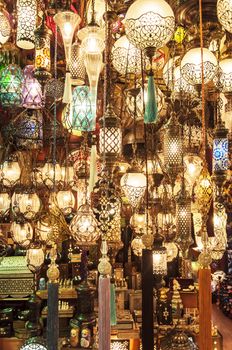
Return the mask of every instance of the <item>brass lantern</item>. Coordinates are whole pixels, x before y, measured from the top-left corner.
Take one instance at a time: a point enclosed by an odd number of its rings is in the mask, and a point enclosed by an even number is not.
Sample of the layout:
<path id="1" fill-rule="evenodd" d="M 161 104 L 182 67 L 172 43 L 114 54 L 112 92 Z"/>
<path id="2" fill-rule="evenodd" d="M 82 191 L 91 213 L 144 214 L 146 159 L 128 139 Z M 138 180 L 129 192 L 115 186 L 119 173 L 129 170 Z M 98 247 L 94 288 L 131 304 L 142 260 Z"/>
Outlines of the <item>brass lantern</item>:
<path id="1" fill-rule="evenodd" d="M 33 229 L 30 223 L 26 222 L 24 223 L 20 223 L 14 222 L 11 224 L 10 231 L 12 235 L 12 239 L 15 240 L 13 241 L 23 247 L 28 247 L 33 237 Z"/>
<path id="2" fill-rule="evenodd" d="M 21 215 L 23 215 L 24 219 L 31 220 L 35 218 L 39 211 L 41 206 L 41 203 L 39 198 L 37 194 L 34 190 L 23 190 L 17 189 L 14 193 L 12 197 L 12 210 L 15 216 L 17 217 Z"/>
<path id="3" fill-rule="evenodd" d="M 154 275 L 159 276 L 165 276 L 167 273 L 167 251 L 165 247 L 164 245 L 163 247 L 163 238 L 161 235 L 157 234 L 156 235 L 154 239 L 153 256 L 153 271 Z"/>

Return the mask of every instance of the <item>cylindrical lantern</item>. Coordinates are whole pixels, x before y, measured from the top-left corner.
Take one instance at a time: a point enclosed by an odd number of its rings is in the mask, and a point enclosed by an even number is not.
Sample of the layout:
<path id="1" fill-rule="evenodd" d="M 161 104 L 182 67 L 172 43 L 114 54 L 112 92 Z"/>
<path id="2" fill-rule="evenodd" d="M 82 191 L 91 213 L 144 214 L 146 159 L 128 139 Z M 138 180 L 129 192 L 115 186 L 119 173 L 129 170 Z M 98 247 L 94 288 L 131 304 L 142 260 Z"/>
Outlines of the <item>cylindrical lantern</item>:
<path id="1" fill-rule="evenodd" d="M 22 86 L 23 76 L 22 71 L 20 67 L 14 64 L 12 64 L 0 71 L 0 97 L 1 103 L 3 107 L 16 107 L 21 105 L 22 97 Z"/>
<path id="2" fill-rule="evenodd" d="M 23 215 L 27 220 L 31 220 L 35 218 L 36 214 L 39 212 L 41 204 L 40 200 L 36 192 L 32 191 L 26 191 L 18 192 L 15 191 L 12 197 L 12 208 L 13 212 L 16 216 Z"/>
<path id="3" fill-rule="evenodd" d="M 35 109 L 40 109 L 42 106 L 42 89 L 40 84 L 37 79 L 36 80 L 33 76 L 34 68 L 32 65 L 29 65 L 24 68 L 24 77 L 22 89 L 22 104 L 24 108 Z"/>
<path id="4" fill-rule="evenodd" d="M 26 255 L 27 261 L 28 266 L 31 271 L 35 272 L 39 271 L 41 267 L 44 262 L 44 257 L 45 257 L 44 253 L 43 248 L 39 242 L 34 242 L 32 243 L 31 243 Z"/>
<path id="5" fill-rule="evenodd" d="M 159 276 L 165 276 L 167 273 L 167 251 L 165 247 L 163 245 L 163 237 L 159 235 L 156 235 L 154 239 L 153 256 L 153 271 L 154 275 Z"/>
<path id="6" fill-rule="evenodd" d="M 141 72 L 142 66 L 141 55 L 141 51 L 131 44 L 128 40 L 126 36 L 127 35 L 123 35 L 115 42 L 112 48 L 112 63 L 114 67 L 119 73 L 123 75 L 128 74 L 138 74 Z"/>
<path id="7" fill-rule="evenodd" d="M 11 25 L 9 19 L 9 14 L 5 9 L 4 3 L 2 1 L 0 4 L 0 43 L 1 45 L 6 43 L 10 37 L 11 31 Z"/>
<path id="8" fill-rule="evenodd" d="M 120 180 L 121 187 L 130 203 L 133 207 L 138 207 L 139 204 L 142 198 L 145 193 L 146 187 L 146 176 L 137 169 L 135 168 L 131 168 L 133 169 L 128 170 L 128 172 L 122 176 L 121 181 Z"/>
<path id="9" fill-rule="evenodd" d="M 18 244 L 23 247 L 28 247 L 33 237 L 33 229 L 30 223 L 22 223 L 22 224 L 15 222 L 14 221 L 11 225 L 10 229 L 14 242 Z"/>
<path id="10" fill-rule="evenodd" d="M 202 82 L 202 71 L 201 52 L 201 48 L 194 48 L 189 50 L 184 56 L 181 62 L 181 72 L 183 77 L 189 84 L 196 85 L 200 85 Z M 205 84 L 212 80 L 215 76 L 217 65 L 217 60 L 215 55 L 207 48 L 203 48 L 203 75 Z"/>
<path id="11" fill-rule="evenodd" d="M 18 47 L 29 50 L 34 48 L 35 36 L 34 32 L 35 32 L 36 27 L 37 11 L 37 1 L 35 0 L 18 0 L 17 3 L 17 32 L 16 43 Z"/>
<path id="12" fill-rule="evenodd" d="M 52 162 L 46 162 L 43 167 L 42 170 L 42 177 L 43 181 L 46 186 L 51 187 L 54 185 L 54 179 L 57 184 L 61 179 L 61 169 L 59 164 L 57 163 L 56 162 L 55 167 Z"/>
<path id="13" fill-rule="evenodd" d="M 51 59 L 50 44 L 52 32 L 49 30 L 45 23 L 45 17 L 43 17 L 42 21 L 40 26 L 36 28 L 35 33 L 35 70 L 34 74 L 37 79 L 41 82 L 43 82 L 47 80 L 51 75 L 50 71 L 51 69 Z"/>
<path id="14" fill-rule="evenodd" d="M 105 155 L 106 161 L 113 162 L 121 155 L 122 139 L 121 122 L 115 113 L 112 105 L 110 104 L 106 107 L 106 112 L 100 120 L 100 143 L 99 148 L 100 146 L 100 152 L 101 156 Z"/>
<path id="15" fill-rule="evenodd" d="M 4 186 L 8 187 L 12 187 L 19 181 L 21 173 L 21 170 L 18 162 L 17 161 L 9 160 L 3 163 L 1 171 L 1 180 Z"/>
<path id="16" fill-rule="evenodd" d="M 3 218 L 9 211 L 11 202 L 11 198 L 9 194 L 5 191 L 3 190 L 5 189 L 1 189 L 0 196 L 0 217 Z"/>
<path id="17" fill-rule="evenodd" d="M 217 123 L 214 134 L 213 147 L 213 172 L 215 183 L 218 185 L 222 185 L 226 177 L 226 173 L 228 168 L 229 156 L 228 135 L 228 129 L 225 128 L 225 123 L 221 120 Z"/>
<path id="18" fill-rule="evenodd" d="M 74 208 L 75 204 L 75 198 L 71 190 L 62 190 L 57 193 L 57 202 L 59 207 L 65 216 L 71 214 Z"/>
<path id="19" fill-rule="evenodd" d="M 129 8 L 126 14 L 125 19 L 125 28 L 127 37 L 130 42 L 137 48 L 142 50 L 148 48 L 153 48 L 157 49 L 165 45 L 171 38 L 174 32 L 175 26 L 175 17 L 172 9 L 166 1 L 162 0 L 136 0 Z"/>
<path id="20" fill-rule="evenodd" d="M 84 61 L 84 53 L 79 43 L 78 42 L 74 42 L 71 47 L 71 53 L 70 64 L 69 68 L 72 81 L 72 85 L 84 85 L 86 72 Z"/>

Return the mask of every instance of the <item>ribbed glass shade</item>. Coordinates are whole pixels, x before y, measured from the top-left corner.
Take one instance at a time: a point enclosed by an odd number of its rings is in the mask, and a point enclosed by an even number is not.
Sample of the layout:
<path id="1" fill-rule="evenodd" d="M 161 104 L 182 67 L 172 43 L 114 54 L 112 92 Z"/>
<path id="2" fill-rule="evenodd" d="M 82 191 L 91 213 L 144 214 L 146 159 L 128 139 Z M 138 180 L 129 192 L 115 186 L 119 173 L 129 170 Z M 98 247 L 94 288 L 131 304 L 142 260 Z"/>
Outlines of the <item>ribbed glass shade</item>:
<path id="1" fill-rule="evenodd" d="M 141 55 L 141 51 L 131 44 L 127 38 L 126 35 L 124 35 L 118 39 L 114 44 L 112 48 L 112 63 L 114 67 L 119 73 L 123 75 L 132 73 L 133 74 L 138 74 L 141 72 L 142 66 Z"/>
<path id="2" fill-rule="evenodd" d="M 186 53 L 183 58 L 181 62 L 181 72 L 184 79 L 190 84 L 194 85 L 198 85 L 202 83 L 201 58 L 201 48 L 193 48 Z M 206 84 L 214 78 L 216 72 L 217 64 L 217 60 L 215 55 L 207 48 L 203 48 L 203 71 L 204 83 Z"/>
<path id="3" fill-rule="evenodd" d="M 1 180 L 4 186 L 8 187 L 12 187 L 19 181 L 21 173 L 21 170 L 18 162 L 17 161 L 13 161 L 9 160 L 11 161 L 5 161 L 2 166 L 1 172 Z"/>
<path id="4" fill-rule="evenodd" d="M 40 109 L 42 106 L 42 89 L 40 84 L 37 79 L 33 78 L 34 67 L 30 65 L 29 65 L 24 68 L 24 77 L 22 89 L 22 103 L 23 107 L 31 109 Z"/>
<path id="5" fill-rule="evenodd" d="M 62 190 L 57 193 L 57 200 L 58 206 L 61 210 L 65 216 L 71 214 L 74 208 L 75 204 L 75 198 L 71 190 Z"/>
<path id="6" fill-rule="evenodd" d="M 174 32 L 175 26 L 175 17 L 172 9 L 166 1 L 162 0 L 136 0 L 129 8 L 126 14 L 125 19 L 125 28 L 128 39 L 133 45 L 140 49 L 152 47 L 157 49 L 165 45 L 171 38 Z"/>
<path id="7" fill-rule="evenodd" d="M 30 50 L 34 48 L 35 36 L 34 32 L 36 28 L 37 10 L 37 1 L 35 0 L 18 0 L 17 3 L 17 33 L 16 42 L 17 46 L 23 49 L 25 49 Z"/>
<path id="8" fill-rule="evenodd" d="M 18 244 L 23 247 L 27 247 L 30 243 L 33 237 L 33 229 L 30 223 L 27 223 L 19 224 L 15 222 L 14 221 L 11 225 L 10 229 L 14 242 Z"/>
<path id="9" fill-rule="evenodd" d="M 224 29 L 225 29 L 230 33 L 232 33 L 232 1 L 230 0 L 218 0 L 217 3 L 217 14 L 219 22 L 220 22 Z"/>
<path id="10" fill-rule="evenodd" d="M 141 200 L 145 193 L 146 185 L 146 176 L 142 173 L 136 172 L 132 172 L 128 171 L 127 173 L 123 175 L 120 182 L 122 190 L 124 191 L 125 195 L 129 201 L 130 204 L 134 207 L 138 207 L 139 204 Z"/>
<path id="11" fill-rule="evenodd" d="M 1 10 L 0 11 L 0 44 L 5 44 L 8 40 L 10 36 L 11 32 L 11 25 L 9 19 L 9 14 L 3 9 Z"/>
<path id="12" fill-rule="evenodd" d="M 38 193 L 32 192 L 28 193 L 24 192 L 14 192 L 14 193 L 12 197 L 12 207 L 13 213 L 17 216 L 21 214 L 28 220 L 30 220 L 34 219 L 37 213 L 39 212 L 41 204 L 40 200 L 37 194 Z"/>
<path id="13" fill-rule="evenodd" d="M 23 75 L 20 67 L 14 64 L 12 64 L 7 67 L 1 70 L 0 73 L 0 97 L 1 103 L 3 107 L 16 107 L 21 105 L 22 99 L 22 87 Z"/>
<path id="14" fill-rule="evenodd" d="M 71 54 L 70 65 L 69 67 L 72 81 L 72 85 L 84 85 L 86 72 L 84 61 L 84 53 L 79 43 L 76 42 L 72 44 L 71 49 Z"/>

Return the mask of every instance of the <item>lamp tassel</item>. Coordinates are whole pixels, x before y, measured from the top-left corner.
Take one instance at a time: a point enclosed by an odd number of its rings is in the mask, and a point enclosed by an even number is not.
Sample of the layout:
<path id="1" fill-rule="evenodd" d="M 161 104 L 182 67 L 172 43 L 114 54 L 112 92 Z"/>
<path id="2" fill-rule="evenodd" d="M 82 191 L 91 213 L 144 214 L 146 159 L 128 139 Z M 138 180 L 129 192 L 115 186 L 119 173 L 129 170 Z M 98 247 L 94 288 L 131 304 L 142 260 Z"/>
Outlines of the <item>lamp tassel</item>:
<path id="1" fill-rule="evenodd" d="M 69 104 L 70 102 L 71 104 L 72 98 L 72 94 L 71 77 L 70 72 L 66 72 L 65 83 L 63 98 L 63 103 Z"/>
<path id="2" fill-rule="evenodd" d="M 145 124 L 152 123 L 156 121 L 158 113 L 158 110 L 156 100 L 155 91 L 154 76 L 151 72 L 148 78 L 147 100 L 147 102 L 145 106 L 144 121 Z"/>

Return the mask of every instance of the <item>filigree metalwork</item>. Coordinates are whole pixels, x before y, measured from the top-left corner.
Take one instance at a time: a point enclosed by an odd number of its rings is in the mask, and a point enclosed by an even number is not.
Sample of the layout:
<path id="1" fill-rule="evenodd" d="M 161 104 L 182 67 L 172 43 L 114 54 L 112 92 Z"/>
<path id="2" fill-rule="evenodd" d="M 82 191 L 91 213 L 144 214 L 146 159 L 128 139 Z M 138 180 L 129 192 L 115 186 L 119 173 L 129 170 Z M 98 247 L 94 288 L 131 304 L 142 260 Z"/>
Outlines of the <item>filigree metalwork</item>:
<path id="1" fill-rule="evenodd" d="M 181 67 L 182 76 L 192 85 L 201 84 L 202 78 L 201 64 L 186 63 L 186 64 Z M 205 61 L 204 63 L 203 61 L 204 77 L 205 81 L 208 82 L 214 78 L 215 74 L 215 65 L 209 61 Z"/>
<path id="2" fill-rule="evenodd" d="M 232 14 L 231 1 L 229 0 L 218 0 L 217 3 L 217 13 L 218 19 L 221 24 L 228 32 L 232 33 Z"/>
<path id="3" fill-rule="evenodd" d="M 19 0 L 17 3 L 17 15 L 18 19 L 17 28 L 17 36 L 16 40 L 17 46 L 23 49 L 34 49 L 35 35 L 34 33 L 36 28 L 37 10 L 37 1 L 35 0 Z"/>

